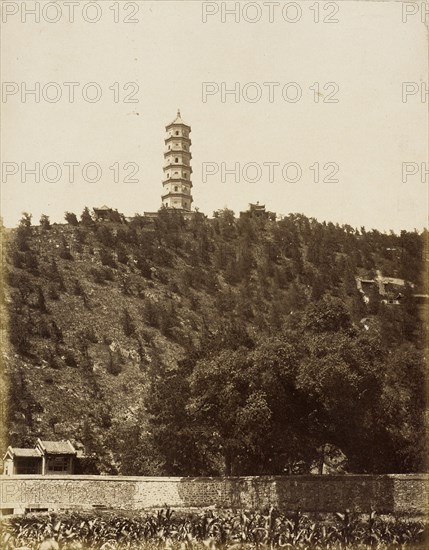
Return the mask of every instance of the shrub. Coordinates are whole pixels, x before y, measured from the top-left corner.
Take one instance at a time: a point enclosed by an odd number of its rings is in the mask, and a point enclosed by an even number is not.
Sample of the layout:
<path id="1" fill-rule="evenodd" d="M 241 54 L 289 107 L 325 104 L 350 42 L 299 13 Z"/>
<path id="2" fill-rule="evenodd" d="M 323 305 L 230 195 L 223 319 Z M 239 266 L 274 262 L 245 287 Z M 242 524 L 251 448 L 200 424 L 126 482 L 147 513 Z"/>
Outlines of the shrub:
<path id="1" fill-rule="evenodd" d="M 78 334 L 78 337 L 82 340 L 86 342 L 94 343 L 94 344 L 98 342 L 98 338 L 95 330 L 93 326 L 91 325 L 90 325 L 80 330 Z"/>
<path id="2" fill-rule="evenodd" d="M 36 307 L 43 313 L 47 313 L 47 309 L 45 297 L 42 288 L 38 285 L 37 292 L 37 298 Z"/>
<path id="3" fill-rule="evenodd" d="M 25 267 L 33 274 L 37 276 L 39 273 L 39 264 L 37 254 L 32 251 L 26 251 L 24 254 L 24 259 Z"/>
<path id="4" fill-rule="evenodd" d="M 46 267 L 44 272 L 45 276 L 49 278 L 51 280 L 59 285 L 59 290 L 62 291 L 66 290 L 66 289 L 62 275 L 58 267 L 57 263 L 55 259 L 53 259 L 50 264 L 50 265 Z"/>
<path id="5" fill-rule="evenodd" d="M 73 282 L 73 291 L 74 295 L 78 296 L 82 296 L 84 294 L 84 290 L 80 282 L 76 279 L 74 279 Z"/>
<path id="6" fill-rule="evenodd" d="M 73 226 L 78 226 L 79 224 L 76 214 L 75 214 L 71 212 L 65 212 L 65 213 L 64 217 L 67 223 Z"/>
<path id="7" fill-rule="evenodd" d="M 29 353 L 30 349 L 30 345 L 31 327 L 27 317 L 25 317 L 23 312 L 13 306 L 9 312 L 9 323 L 8 321 L 9 338 L 11 343 L 19 353 L 24 355 Z"/>
<path id="8" fill-rule="evenodd" d="M 63 340 L 63 335 L 62 330 L 58 327 L 57 323 L 53 320 L 51 322 L 51 326 L 53 333 L 55 339 L 57 343 L 61 343 Z"/>
<path id="9" fill-rule="evenodd" d="M 81 224 L 86 227 L 89 227 L 94 225 L 94 221 L 89 211 L 88 207 L 85 207 L 81 215 Z"/>
<path id="10" fill-rule="evenodd" d="M 122 323 L 123 329 L 125 336 L 129 337 L 133 335 L 135 333 L 136 329 L 134 322 L 130 314 L 127 309 L 124 309 L 123 317 L 122 319 Z"/>
<path id="11" fill-rule="evenodd" d="M 124 295 L 128 296 L 133 294 L 132 290 L 133 284 L 132 286 L 131 278 L 127 275 L 122 275 L 120 279 L 120 288 L 122 292 Z"/>
<path id="12" fill-rule="evenodd" d="M 97 268 L 93 267 L 92 269 L 91 267 L 90 273 L 93 278 L 94 282 L 98 284 L 103 285 L 108 281 L 113 281 L 114 279 L 113 273 L 107 267 L 101 268 Z"/>
<path id="13" fill-rule="evenodd" d="M 17 268 L 22 269 L 25 265 L 25 257 L 24 253 L 15 248 L 10 252 L 10 256 L 12 263 L 12 265 Z"/>
<path id="14" fill-rule="evenodd" d="M 57 370 L 61 368 L 61 363 L 58 358 L 57 354 L 53 353 L 53 351 L 52 350 L 48 350 L 47 354 L 45 357 L 46 360 L 49 368 L 55 369 Z"/>
<path id="15" fill-rule="evenodd" d="M 128 256 L 124 248 L 125 247 L 120 246 L 117 250 L 117 258 L 119 262 L 125 265 L 127 265 L 128 261 Z"/>
<path id="16" fill-rule="evenodd" d="M 115 376 L 119 375 L 122 371 L 123 359 L 121 354 L 119 351 L 113 352 L 109 350 L 109 358 L 107 366 L 107 372 Z"/>
<path id="17" fill-rule="evenodd" d="M 55 286 L 54 285 L 50 285 L 48 291 L 48 297 L 52 300 L 59 300 L 60 297 L 58 292 Z"/>
<path id="18" fill-rule="evenodd" d="M 24 252 L 29 250 L 29 241 L 31 237 L 32 233 L 31 228 L 31 220 L 32 216 L 29 214 L 24 212 L 19 224 L 16 234 L 15 239 L 15 243 L 19 251 Z"/>
<path id="19" fill-rule="evenodd" d="M 40 225 L 43 230 L 50 230 L 51 228 L 51 226 L 50 221 L 48 216 L 44 214 L 43 213 L 40 219 Z"/>
<path id="20" fill-rule="evenodd" d="M 156 304 L 149 298 L 145 298 L 143 306 L 143 316 L 145 320 L 150 326 L 155 327 L 159 327 L 158 314 L 158 308 Z"/>
<path id="21" fill-rule="evenodd" d="M 137 268 L 139 269 L 142 276 L 148 279 L 152 279 L 152 274 L 151 267 L 149 263 L 146 259 L 146 258 L 140 255 L 137 259 Z"/>
<path id="22" fill-rule="evenodd" d="M 32 287 L 31 280 L 27 274 L 13 271 L 9 271 L 6 276 L 6 279 L 9 285 L 19 290 L 20 296 L 25 303 L 32 291 Z"/>
<path id="23" fill-rule="evenodd" d="M 113 247 L 115 244 L 115 238 L 112 232 L 112 230 L 104 225 L 102 225 L 97 228 L 96 235 L 99 241 L 105 246 L 109 247 Z"/>
<path id="24" fill-rule="evenodd" d="M 48 323 L 46 321 L 43 317 L 41 317 L 38 323 L 38 332 L 40 337 L 48 339 L 51 335 Z"/>
<path id="25" fill-rule="evenodd" d="M 61 238 L 61 242 L 59 246 L 59 255 L 62 259 L 69 260 L 69 261 L 73 260 L 73 257 L 70 251 L 69 245 L 68 244 L 63 235 Z"/>
<path id="26" fill-rule="evenodd" d="M 78 367 L 77 366 L 77 361 L 74 354 L 72 350 L 68 349 L 66 349 L 63 353 L 64 363 L 65 361 L 66 366 L 74 368 Z"/>
<path id="27" fill-rule="evenodd" d="M 103 266 L 107 266 L 109 267 L 116 268 L 117 264 L 113 255 L 112 252 L 103 247 L 100 250 L 100 259 Z"/>

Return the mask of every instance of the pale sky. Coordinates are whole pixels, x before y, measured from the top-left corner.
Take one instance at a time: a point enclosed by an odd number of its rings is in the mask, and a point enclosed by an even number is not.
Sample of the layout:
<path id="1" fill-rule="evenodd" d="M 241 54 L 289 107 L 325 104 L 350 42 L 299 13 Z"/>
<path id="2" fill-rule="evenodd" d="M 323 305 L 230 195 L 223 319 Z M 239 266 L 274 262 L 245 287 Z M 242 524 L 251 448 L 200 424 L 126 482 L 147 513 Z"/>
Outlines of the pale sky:
<path id="1" fill-rule="evenodd" d="M 10 15 L 2 25 L 2 83 L 9 82 L 10 95 L 2 97 L 2 170 L 19 171 L 2 178 L 2 215 L 7 226 L 16 224 L 24 210 L 32 213 L 36 223 L 42 212 L 61 222 L 66 209 L 80 214 L 84 206 L 109 205 L 128 215 L 158 210 L 161 203 L 165 125 L 174 120 L 178 106 L 185 121 L 192 126 L 193 205 L 208 215 L 225 206 L 238 212 L 257 200 L 279 214 L 298 212 L 323 220 L 385 230 L 420 229 L 427 224 L 428 176 L 421 182 L 421 165 L 428 162 L 428 99 L 422 101 L 418 87 L 428 85 L 428 32 L 419 12 L 402 21 L 402 2 L 341 1 L 336 3 L 319 2 L 320 18 L 338 19 L 338 23 L 315 23 L 314 1 L 280 2 L 272 23 L 268 7 L 262 3 L 259 22 L 247 22 L 258 14 L 252 2 L 241 2 L 248 6 L 236 23 L 232 15 L 222 21 L 221 9 L 202 22 L 202 1 L 147 1 L 120 3 L 118 15 L 113 1 L 96 2 L 102 14 L 98 23 L 85 22 L 79 5 L 71 22 L 64 2 L 59 1 L 63 18 L 54 24 L 20 13 Z M 42 98 L 38 104 L 30 94 L 22 103 L 21 92 L 34 87 L 37 81 L 42 89 L 48 82 L 56 82 L 63 95 L 56 104 Z M 242 172 L 237 183 L 231 174 L 221 179 L 221 163 L 228 169 L 256 162 L 262 167 L 259 181 L 250 183 Z M 212 88 L 237 86 L 241 94 L 237 103 L 231 94 L 222 100 L 220 92 L 202 99 L 203 83 L 215 83 Z M 134 163 L 139 166 L 136 183 L 125 182 L 122 170 L 117 184 L 110 166 Z M 315 162 L 320 167 L 320 178 L 326 177 L 325 163 L 338 164 L 337 182 L 314 182 Z M 84 182 L 82 165 L 96 162 L 104 173 L 98 183 Z M 42 166 L 55 162 L 64 170 L 61 180 L 53 184 L 44 180 Z M 287 163 L 297 163 L 303 172 L 296 184 L 284 180 L 281 169 Z M 103 93 L 99 102 L 91 103 L 82 98 L 82 88 L 95 81 Z M 122 86 L 130 81 L 139 85 L 138 103 L 124 103 Z M 23 183 L 21 163 L 31 169 L 37 161 L 41 164 L 39 184 L 29 174 Z M 291 98 L 298 88 L 303 96 L 295 103 L 283 100 L 281 89 L 290 82 L 297 83 L 287 89 Z M 322 94 L 333 93 L 337 103 L 314 102 L 316 81 Z M 220 170 L 203 181 L 204 163 L 215 163 Z M 79 163 L 73 184 L 68 182 L 67 162 Z M 69 103 L 67 82 L 77 82 L 75 103 Z M 403 162 L 419 171 L 402 182 Z M 115 104 L 110 86 L 119 82 L 121 101 Z M 133 17 L 138 23 L 113 22 L 115 15 Z M 275 82 L 273 103 L 269 101 L 269 88 L 262 83 Z M 409 82 L 410 95 L 402 102 L 403 82 Z M 268 162 L 279 163 L 270 182 Z M 259 102 L 249 101 L 257 89 L 263 90 Z M 55 87 L 46 90 L 52 99 Z M 288 3 L 286 14 L 286 21 L 281 10 Z M 248 180 L 256 173 L 250 169 Z M 53 10 L 46 17 L 55 18 Z"/>

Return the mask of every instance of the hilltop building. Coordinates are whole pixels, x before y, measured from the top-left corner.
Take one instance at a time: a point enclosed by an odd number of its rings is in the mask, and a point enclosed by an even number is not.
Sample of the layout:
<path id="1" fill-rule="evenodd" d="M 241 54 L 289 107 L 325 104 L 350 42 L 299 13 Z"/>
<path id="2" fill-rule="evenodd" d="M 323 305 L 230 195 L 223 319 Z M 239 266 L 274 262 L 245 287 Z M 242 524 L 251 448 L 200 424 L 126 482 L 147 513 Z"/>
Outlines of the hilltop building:
<path id="1" fill-rule="evenodd" d="M 193 198 L 192 195 L 192 170 L 191 163 L 192 155 L 190 150 L 192 143 L 190 137 L 191 127 L 182 120 L 180 110 L 178 110 L 176 118 L 169 124 L 166 127 L 165 149 L 164 154 L 165 163 L 163 167 L 164 172 L 162 201 L 162 207 L 183 213 L 187 217 L 193 214 L 192 209 Z M 145 217 L 152 218 L 157 217 L 158 212 L 144 212 Z"/>
<path id="2" fill-rule="evenodd" d="M 255 204 L 250 203 L 248 211 L 240 212 L 240 217 L 261 218 L 270 220 L 275 221 L 277 215 L 273 212 L 267 211 L 265 205 L 259 205 L 259 201 Z"/>
<path id="3" fill-rule="evenodd" d="M 113 209 L 105 205 L 101 207 L 93 207 L 94 217 L 95 221 L 100 222 L 111 222 L 122 223 L 126 220 L 123 214 L 119 213 L 117 209 Z"/>
<path id="4" fill-rule="evenodd" d="M 101 207 L 93 207 L 94 214 L 96 221 L 108 221 L 110 220 L 113 213 L 113 209 L 105 205 Z"/>
<path id="5" fill-rule="evenodd" d="M 376 277 L 373 279 L 366 279 L 358 277 L 356 279 L 357 288 L 362 295 L 364 302 L 367 303 L 371 300 L 368 295 L 372 287 L 376 287 L 382 303 L 392 305 L 399 305 L 403 295 L 400 291 L 402 289 L 408 284 L 412 289 L 415 285 L 400 278 L 386 277 L 382 276 L 381 272 L 377 271 Z"/>
<path id="6" fill-rule="evenodd" d="M 166 149 L 164 153 L 165 163 L 164 168 L 165 178 L 163 181 L 164 194 L 162 196 L 162 205 L 169 208 L 182 210 L 186 212 L 190 211 L 193 200 L 191 192 L 192 187 L 191 176 L 192 173 L 191 162 L 192 155 L 190 151 L 191 143 L 189 136 L 192 128 L 184 122 L 181 117 L 180 110 L 178 110 L 177 115 L 174 121 L 166 126 L 167 136 L 165 140 Z"/>

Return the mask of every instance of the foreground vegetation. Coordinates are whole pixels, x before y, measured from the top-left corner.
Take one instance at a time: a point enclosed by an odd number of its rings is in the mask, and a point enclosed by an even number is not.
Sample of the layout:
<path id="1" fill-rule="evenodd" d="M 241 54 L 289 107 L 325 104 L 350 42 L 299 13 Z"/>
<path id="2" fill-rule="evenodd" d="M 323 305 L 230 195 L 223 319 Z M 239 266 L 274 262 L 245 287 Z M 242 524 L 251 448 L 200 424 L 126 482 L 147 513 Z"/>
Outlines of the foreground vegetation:
<path id="1" fill-rule="evenodd" d="M 345 513 L 314 520 L 298 512 L 292 515 L 283 515 L 272 509 L 268 512 L 206 512 L 197 514 L 177 515 L 169 510 L 143 515 L 100 513 L 95 514 L 79 513 L 36 515 L 11 518 L 3 522 L 0 540 L 2 550 L 12 550 L 18 547 L 48 550 L 76 550 L 83 549 L 106 550 L 148 548 L 190 550 L 201 548 L 227 548 L 242 549 L 261 548 L 335 549 L 370 548 L 381 549 L 404 548 L 423 548 L 428 534 L 422 521 L 389 517 L 380 518 L 374 513 L 366 517 Z"/>

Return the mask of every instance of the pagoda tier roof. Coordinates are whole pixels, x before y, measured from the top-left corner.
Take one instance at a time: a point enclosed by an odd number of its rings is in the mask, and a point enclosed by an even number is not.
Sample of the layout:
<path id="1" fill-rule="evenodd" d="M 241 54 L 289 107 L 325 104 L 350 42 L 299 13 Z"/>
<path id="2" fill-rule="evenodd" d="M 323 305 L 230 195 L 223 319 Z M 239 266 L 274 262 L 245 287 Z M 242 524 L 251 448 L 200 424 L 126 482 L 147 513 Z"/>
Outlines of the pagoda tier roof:
<path id="1" fill-rule="evenodd" d="M 173 177 L 166 180 L 163 180 L 162 184 L 164 185 L 170 183 L 182 183 L 188 185 L 188 187 L 192 188 L 193 186 L 191 181 L 183 178 L 173 178 Z"/>
<path id="2" fill-rule="evenodd" d="M 172 163 L 164 165 L 163 170 L 165 171 L 168 169 L 173 168 L 171 167 L 185 168 L 191 173 L 193 172 L 192 167 L 188 165 L 176 163 Z"/>
<path id="3" fill-rule="evenodd" d="M 180 192 L 170 192 L 161 196 L 162 200 L 163 199 L 170 197 L 182 197 L 187 199 L 193 202 L 193 200 L 192 195 Z"/>
<path id="4" fill-rule="evenodd" d="M 192 144 L 192 140 L 188 137 L 184 136 L 178 136 L 174 135 L 170 136 L 170 135 L 166 137 L 164 141 L 167 142 L 173 141 L 176 140 L 182 140 L 186 141 L 186 143 L 190 145 Z"/>
<path id="5" fill-rule="evenodd" d="M 170 154 L 174 153 L 178 153 L 188 155 L 189 158 L 192 158 L 192 153 L 189 151 L 181 149 L 169 149 L 171 150 L 166 150 L 164 153 L 164 157 L 168 156 Z"/>

